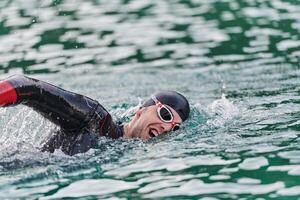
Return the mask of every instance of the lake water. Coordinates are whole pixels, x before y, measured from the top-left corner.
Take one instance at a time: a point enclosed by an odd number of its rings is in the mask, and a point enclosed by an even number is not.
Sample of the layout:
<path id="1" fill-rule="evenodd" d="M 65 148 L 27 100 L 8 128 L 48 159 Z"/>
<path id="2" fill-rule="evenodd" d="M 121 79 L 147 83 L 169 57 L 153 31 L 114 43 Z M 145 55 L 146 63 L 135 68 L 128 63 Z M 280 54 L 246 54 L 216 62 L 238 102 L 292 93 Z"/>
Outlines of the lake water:
<path id="1" fill-rule="evenodd" d="M 131 116 L 125 110 L 133 108 L 155 91 L 165 89 L 176 90 L 186 95 L 191 103 L 191 116 L 180 131 L 158 137 L 148 142 L 136 140 L 112 140 L 103 138 L 99 142 L 100 148 L 70 157 L 58 151 L 52 154 L 39 152 L 38 148 L 55 127 L 32 110 L 21 106 L 0 109 L 0 199 L 47 199 L 68 198 L 91 199 L 199 199 L 207 200 L 224 199 L 300 199 L 300 77 L 299 63 L 300 53 L 300 2 L 293 0 L 154 0 L 25 0 L 0 0 L 0 79 L 16 74 L 26 74 L 98 100 L 116 118 L 126 120 Z"/>

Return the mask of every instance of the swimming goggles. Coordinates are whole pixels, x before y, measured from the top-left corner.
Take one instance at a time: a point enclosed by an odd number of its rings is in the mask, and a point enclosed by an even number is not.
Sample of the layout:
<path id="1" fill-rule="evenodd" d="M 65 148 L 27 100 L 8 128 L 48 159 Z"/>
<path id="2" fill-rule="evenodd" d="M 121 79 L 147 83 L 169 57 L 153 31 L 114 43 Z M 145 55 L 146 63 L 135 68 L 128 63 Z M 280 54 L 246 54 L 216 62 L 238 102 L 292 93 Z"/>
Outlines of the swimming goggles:
<path id="1" fill-rule="evenodd" d="M 178 123 L 174 122 L 174 117 L 170 109 L 160 102 L 155 96 L 151 96 L 151 98 L 155 103 L 155 104 L 157 107 L 157 113 L 160 120 L 166 123 L 171 123 L 172 125 L 172 126 L 171 130 L 174 131 L 178 130 L 180 127 Z"/>

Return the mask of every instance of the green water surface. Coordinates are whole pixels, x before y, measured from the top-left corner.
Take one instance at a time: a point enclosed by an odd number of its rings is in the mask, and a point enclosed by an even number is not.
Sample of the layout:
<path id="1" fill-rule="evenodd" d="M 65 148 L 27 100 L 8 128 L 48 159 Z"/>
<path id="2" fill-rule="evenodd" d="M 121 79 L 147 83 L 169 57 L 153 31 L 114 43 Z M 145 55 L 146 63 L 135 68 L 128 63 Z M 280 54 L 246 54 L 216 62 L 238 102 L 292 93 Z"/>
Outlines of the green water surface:
<path id="1" fill-rule="evenodd" d="M 97 100 L 107 108 L 115 118 L 127 121 L 131 115 L 125 111 L 132 108 L 155 91 L 164 89 L 180 91 L 190 99 L 192 111 L 190 118 L 180 131 L 158 137 L 148 142 L 136 140 L 112 140 L 103 138 L 99 143 L 100 149 L 92 149 L 86 153 L 70 157 L 57 150 L 54 154 L 40 152 L 38 148 L 47 138 L 55 127 L 32 110 L 21 106 L 0 109 L 0 199 L 7 199 L 201 199 L 205 200 L 226 199 L 300 199 L 300 72 L 299 68 L 300 46 L 300 2 L 294 0 L 114 0 L 0 0 L 0 80 L 14 74 L 24 74 L 53 83 L 66 89 L 86 95 Z"/>

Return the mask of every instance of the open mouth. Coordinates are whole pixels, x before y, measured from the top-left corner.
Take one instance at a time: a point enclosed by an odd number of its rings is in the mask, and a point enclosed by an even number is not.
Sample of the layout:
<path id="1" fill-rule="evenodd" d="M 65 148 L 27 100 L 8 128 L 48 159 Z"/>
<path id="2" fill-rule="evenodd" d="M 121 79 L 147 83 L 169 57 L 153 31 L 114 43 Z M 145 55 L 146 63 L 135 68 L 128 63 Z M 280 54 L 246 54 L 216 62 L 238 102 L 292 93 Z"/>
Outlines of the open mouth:
<path id="1" fill-rule="evenodd" d="M 158 134 L 157 130 L 150 128 L 149 130 L 149 134 L 150 138 L 156 137 Z"/>

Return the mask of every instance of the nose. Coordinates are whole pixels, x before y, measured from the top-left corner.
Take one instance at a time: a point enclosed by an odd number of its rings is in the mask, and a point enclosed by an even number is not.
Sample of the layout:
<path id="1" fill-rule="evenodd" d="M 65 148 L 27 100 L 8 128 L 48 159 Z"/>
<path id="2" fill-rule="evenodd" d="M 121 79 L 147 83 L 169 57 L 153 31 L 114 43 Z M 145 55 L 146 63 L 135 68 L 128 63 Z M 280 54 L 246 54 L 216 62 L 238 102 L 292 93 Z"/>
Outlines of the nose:
<path id="1" fill-rule="evenodd" d="M 161 126 L 161 128 L 162 132 L 161 130 L 162 134 L 164 132 L 169 132 L 172 128 L 172 124 L 170 123 L 163 123 Z"/>

